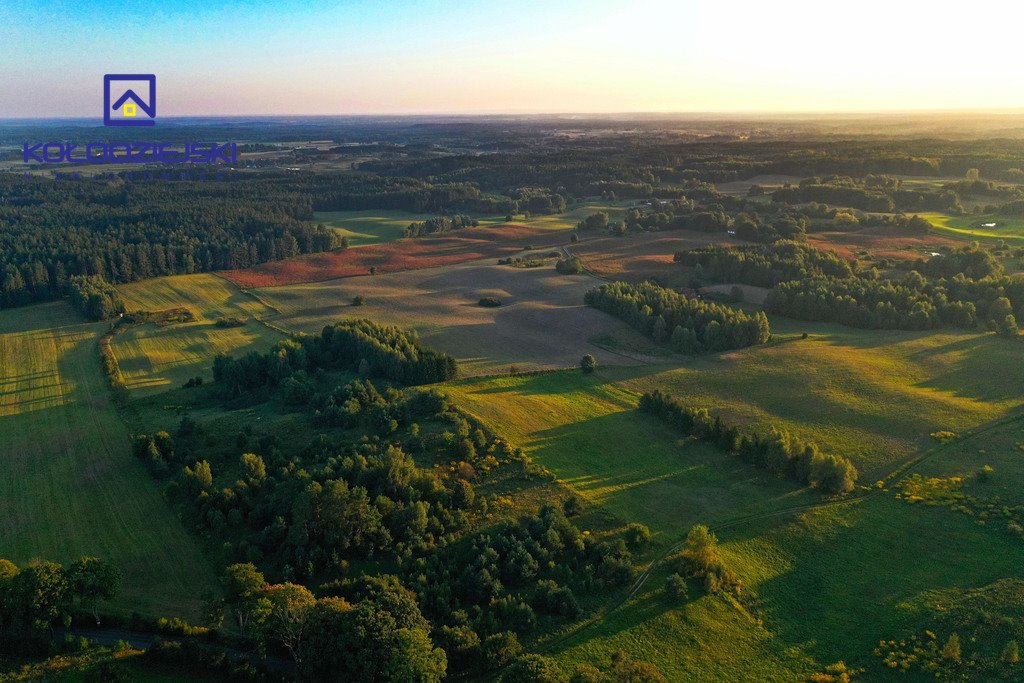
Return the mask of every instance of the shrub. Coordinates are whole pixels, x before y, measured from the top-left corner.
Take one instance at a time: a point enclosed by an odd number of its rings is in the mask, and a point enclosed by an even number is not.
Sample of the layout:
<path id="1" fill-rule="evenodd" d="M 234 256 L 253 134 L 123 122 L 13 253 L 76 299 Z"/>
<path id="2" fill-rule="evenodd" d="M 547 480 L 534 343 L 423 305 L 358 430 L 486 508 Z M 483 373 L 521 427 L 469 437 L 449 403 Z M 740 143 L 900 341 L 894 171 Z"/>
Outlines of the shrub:
<path id="1" fill-rule="evenodd" d="M 639 523 L 630 523 L 626 528 L 624 536 L 627 544 L 632 550 L 637 550 L 647 545 L 651 537 L 651 530 L 646 526 Z"/>
<path id="2" fill-rule="evenodd" d="M 351 305 L 354 306 L 363 306 L 365 302 L 363 295 L 357 295 L 352 298 Z"/>
<path id="3" fill-rule="evenodd" d="M 677 573 L 673 573 L 667 578 L 665 586 L 665 592 L 670 601 L 677 603 L 685 602 L 688 596 L 688 586 L 684 577 Z"/>
<path id="4" fill-rule="evenodd" d="M 556 271 L 562 274 L 579 274 L 584 271 L 583 262 L 577 257 L 571 256 L 566 258 L 560 259 L 555 263 Z"/>
<path id="5" fill-rule="evenodd" d="M 491 296 L 487 296 L 479 299 L 479 305 L 483 307 L 500 307 L 502 304 L 501 300 L 495 297 Z"/>
<path id="6" fill-rule="evenodd" d="M 580 368 L 584 374 L 588 374 L 593 373 L 597 366 L 596 358 L 590 354 L 585 354 L 580 361 Z"/>

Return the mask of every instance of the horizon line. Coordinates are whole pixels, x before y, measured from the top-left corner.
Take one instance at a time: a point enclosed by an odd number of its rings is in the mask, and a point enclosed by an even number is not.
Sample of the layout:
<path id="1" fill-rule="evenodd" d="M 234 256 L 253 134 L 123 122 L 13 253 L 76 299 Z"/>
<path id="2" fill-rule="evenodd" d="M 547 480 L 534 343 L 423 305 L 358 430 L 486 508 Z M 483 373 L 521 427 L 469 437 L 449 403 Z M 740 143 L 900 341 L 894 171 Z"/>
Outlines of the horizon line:
<path id="1" fill-rule="evenodd" d="M 552 117 L 693 117 L 708 116 L 733 118 L 783 116 L 788 117 L 799 116 L 813 118 L 848 116 L 927 115 L 972 114 L 1003 115 L 1024 114 L 1024 106 L 1014 107 L 974 108 L 943 108 L 812 110 L 692 110 L 670 111 L 637 110 L 625 111 L 514 111 L 472 112 L 382 112 L 348 113 L 249 113 L 177 114 L 160 116 L 159 120 L 218 118 L 286 118 L 305 119 L 328 118 L 433 118 Z M 0 116 L 0 122 L 15 121 L 82 121 L 102 118 L 91 115 Z"/>

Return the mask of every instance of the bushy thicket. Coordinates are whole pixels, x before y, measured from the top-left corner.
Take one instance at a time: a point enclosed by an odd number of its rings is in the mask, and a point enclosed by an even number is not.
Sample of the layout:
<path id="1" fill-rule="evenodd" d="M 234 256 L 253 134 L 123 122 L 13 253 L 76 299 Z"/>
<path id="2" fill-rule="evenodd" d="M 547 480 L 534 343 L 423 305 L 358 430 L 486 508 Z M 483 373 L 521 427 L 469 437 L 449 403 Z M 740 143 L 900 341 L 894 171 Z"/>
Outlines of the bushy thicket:
<path id="1" fill-rule="evenodd" d="M 506 477 L 527 479 L 537 473 L 523 454 L 462 413 L 435 389 L 379 389 L 369 380 L 355 380 L 327 392 L 297 393 L 292 403 L 304 407 L 313 428 L 335 430 L 332 437 L 318 436 L 305 446 L 288 443 L 272 430 L 261 433 L 248 426 L 234 438 L 209 430 L 186 416 L 173 435 L 166 432 L 135 437 L 134 452 L 160 476 L 170 476 L 168 494 L 180 507 L 184 521 L 218 549 L 229 564 L 224 603 L 245 637 L 289 650 L 303 674 L 314 678 L 341 671 L 357 680 L 383 680 L 416 669 L 416 680 L 437 680 L 442 672 L 475 672 L 502 668 L 523 652 L 519 638 L 581 617 L 580 594 L 626 585 L 636 574 L 627 540 L 596 540 L 580 531 L 557 507 L 544 507 L 539 513 L 470 533 L 486 518 L 494 497 L 477 492 Z M 626 535 L 633 547 L 642 547 L 650 533 L 638 525 Z M 290 380 L 305 380 L 298 372 L 273 390 L 284 399 Z M 382 564 L 393 568 L 399 578 L 371 575 Z M 358 579 L 348 578 L 353 565 L 366 573 Z M 304 585 L 319 584 L 318 599 Z M 280 583 L 267 584 L 263 571 Z"/>
<path id="2" fill-rule="evenodd" d="M 587 304 L 618 317 L 658 344 L 668 344 L 678 352 L 692 354 L 740 348 L 765 343 L 770 337 L 769 323 L 763 311 L 753 315 L 721 305 L 687 296 L 649 282 L 637 285 L 618 282 L 600 286 L 587 292 L 585 300 Z"/>
<path id="3" fill-rule="evenodd" d="M 70 299 L 73 305 L 77 308 L 90 320 L 96 321 L 108 319 L 124 313 L 125 307 L 116 288 L 99 275 L 80 275 L 71 277 L 70 286 Z"/>
<path id="4" fill-rule="evenodd" d="M 624 541 L 598 541 L 582 532 L 556 507 L 544 506 L 537 515 L 522 518 L 515 522 L 505 522 L 465 543 L 450 546 L 410 565 L 410 576 L 424 612 L 437 627 L 438 641 L 446 650 L 453 665 L 461 669 L 480 670 L 491 669 L 508 662 L 496 661 L 489 651 L 496 640 L 529 636 L 544 624 L 578 619 L 582 611 L 576 596 L 627 585 L 636 574 L 631 553 Z"/>
<path id="5" fill-rule="evenodd" d="M 409 385 L 432 383 L 454 378 L 457 371 L 456 360 L 449 355 L 422 347 L 414 333 L 405 332 L 398 327 L 383 325 L 364 319 L 341 322 L 326 326 L 319 335 L 305 335 L 282 341 L 267 353 L 251 352 L 238 360 L 222 354 L 215 357 L 213 370 L 215 380 L 226 395 L 231 397 L 270 386 L 277 386 L 299 371 L 311 372 L 317 369 L 358 371 L 362 374 L 378 376 Z"/>
<path id="6" fill-rule="evenodd" d="M 656 390 L 642 395 L 639 404 L 640 410 L 658 417 L 683 434 L 712 443 L 726 452 L 734 453 L 745 461 L 778 476 L 809 485 L 829 494 L 846 493 L 853 490 L 858 474 L 854 466 L 844 457 L 821 453 L 815 444 L 801 441 L 785 431 L 774 427 L 765 435 L 754 431 L 742 434 L 736 426 L 727 425 L 718 417 L 712 419 L 707 409 L 687 407 L 666 393 Z"/>
<path id="7" fill-rule="evenodd" d="M 233 442 L 209 448 L 218 438 L 185 419 L 174 435 L 164 432 L 134 438 L 134 453 L 160 475 L 173 475 L 171 492 L 185 507 L 187 520 L 198 532 L 223 544 L 231 561 L 268 562 L 288 581 L 339 571 L 343 560 L 421 555 L 466 528 L 469 514 L 478 501 L 469 479 L 417 466 L 411 455 L 436 463 L 464 463 L 467 473 L 486 462 L 495 465 L 522 460 L 521 453 L 469 424 L 440 393 L 415 389 L 378 391 L 371 382 L 356 380 L 308 403 L 307 408 L 315 426 L 357 430 L 366 437 L 343 443 L 316 439 L 294 455 L 285 456 L 282 441 L 273 434 L 239 433 Z M 421 426 L 433 426 L 431 433 L 421 433 Z"/>

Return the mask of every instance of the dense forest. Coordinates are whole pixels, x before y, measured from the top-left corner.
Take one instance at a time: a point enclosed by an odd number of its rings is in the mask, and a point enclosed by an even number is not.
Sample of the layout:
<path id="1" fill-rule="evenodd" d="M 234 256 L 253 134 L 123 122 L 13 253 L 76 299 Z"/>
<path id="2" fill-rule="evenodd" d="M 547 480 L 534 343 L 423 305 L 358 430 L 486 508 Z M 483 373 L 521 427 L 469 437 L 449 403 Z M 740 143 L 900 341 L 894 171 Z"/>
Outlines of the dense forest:
<path id="1" fill-rule="evenodd" d="M 98 275 L 115 284 L 158 276 L 245 267 L 272 260 L 336 248 L 342 244 L 336 233 L 310 223 L 312 208 L 308 197 L 242 180 L 227 182 L 152 182 L 136 183 L 60 180 L 1 175 L 0 184 L 0 308 L 57 298 L 70 292 L 71 278 L 78 275 Z"/>
<path id="2" fill-rule="evenodd" d="M 676 262 L 697 269 L 698 277 L 720 282 L 737 282 L 770 288 L 765 301 L 765 310 L 804 320 L 839 322 L 853 327 L 918 330 L 950 326 L 970 329 L 980 325 L 1010 336 L 1016 335 L 1017 321 L 1024 313 L 1024 276 L 1006 276 L 991 252 L 976 245 L 968 245 L 923 259 L 905 262 L 891 272 L 883 273 L 875 269 L 863 269 L 835 255 L 798 243 L 782 241 L 766 245 L 731 247 L 714 246 L 677 253 Z"/>

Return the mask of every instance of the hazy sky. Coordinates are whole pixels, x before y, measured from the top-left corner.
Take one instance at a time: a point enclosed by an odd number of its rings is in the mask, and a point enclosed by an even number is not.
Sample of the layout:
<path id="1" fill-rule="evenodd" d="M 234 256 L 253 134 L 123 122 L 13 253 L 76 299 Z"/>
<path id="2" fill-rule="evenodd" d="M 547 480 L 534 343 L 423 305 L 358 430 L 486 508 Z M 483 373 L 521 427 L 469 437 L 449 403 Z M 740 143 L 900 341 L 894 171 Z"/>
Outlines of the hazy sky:
<path id="1" fill-rule="evenodd" d="M 840 111 L 1024 107 L 1024 54 L 1020 49 L 1024 12 L 1019 3 L 978 0 L 966 3 L 907 0 L 644 1 L 560 0 L 338 2 L 321 0 L 225 2 L 185 0 L 73 1 L 0 0 L 0 117 L 101 116 L 103 73 L 156 73 L 160 115 L 281 114 L 771 111 Z"/>

